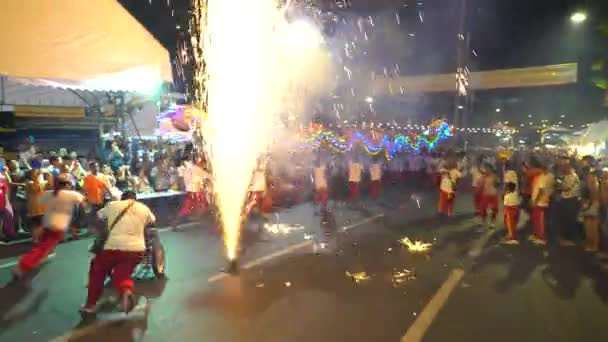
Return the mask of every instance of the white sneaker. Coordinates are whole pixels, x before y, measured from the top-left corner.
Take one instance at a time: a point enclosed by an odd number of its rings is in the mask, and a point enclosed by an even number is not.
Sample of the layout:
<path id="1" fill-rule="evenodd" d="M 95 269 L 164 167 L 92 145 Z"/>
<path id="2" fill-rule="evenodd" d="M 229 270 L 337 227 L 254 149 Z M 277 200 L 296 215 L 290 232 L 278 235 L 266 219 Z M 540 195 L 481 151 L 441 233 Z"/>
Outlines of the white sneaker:
<path id="1" fill-rule="evenodd" d="M 562 247 L 572 247 L 576 246 L 576 242 L 575 244 L 574 242 L 569 240 L 561 239 L 559 242 Z"/>
<path id="2" fill-rule="evenodd" d="M 519 243 L 519 241 L 515 239 L 505 239 L 501 241 L 501 244 L 506 245 L 518 245 Z"/>
<path id="3" fill-rule="evenodd" d="M 596 255 L 597 258 L 601 260 L 607 260 L 608 258 L 608 253 L 604 252 L 598 252 Z"/>
<path id="4" fill-rule="evenodd" d="M 546 245 L 546 241 L 544 240 L 539 239 L 535 237 L 534 236 L 534 240 L 532 242 L 537 245 L 544 245 L 542 246 Z"/>

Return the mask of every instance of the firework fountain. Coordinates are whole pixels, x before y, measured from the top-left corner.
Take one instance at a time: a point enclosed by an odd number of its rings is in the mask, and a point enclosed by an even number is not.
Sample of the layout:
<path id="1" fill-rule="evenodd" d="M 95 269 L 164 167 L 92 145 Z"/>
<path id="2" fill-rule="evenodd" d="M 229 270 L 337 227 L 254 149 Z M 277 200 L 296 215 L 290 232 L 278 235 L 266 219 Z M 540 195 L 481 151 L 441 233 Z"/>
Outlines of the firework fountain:
<path id="1" fill-rule="evenodd" d="M 324 50 L 320 32 L 311 21 L 287 22 L 285 14 L 290 2 L 280 7 L 275 0 L 193 0 L 193 15 L 191 27 L 191 36 L 195 62 L 194 96 L 202 110 L 207 113 L 208 136 L 204 139 L 210 146 L 210 154 L 215 180 L 214 188 L 218 195 L 219 210 L 221 214 L 227 258 L 231 261 L 231 269 L 236 268 L 241 221 L 241 213 L 257 158 L 267 150 L 279 115 L 305 94 L 310 95 L 319 92 L 318 86 L 331 84 L 330 80 L 323 82 L 323 75 L 332 75 L 328 70 L 331 66 L 329 54 Z"/>

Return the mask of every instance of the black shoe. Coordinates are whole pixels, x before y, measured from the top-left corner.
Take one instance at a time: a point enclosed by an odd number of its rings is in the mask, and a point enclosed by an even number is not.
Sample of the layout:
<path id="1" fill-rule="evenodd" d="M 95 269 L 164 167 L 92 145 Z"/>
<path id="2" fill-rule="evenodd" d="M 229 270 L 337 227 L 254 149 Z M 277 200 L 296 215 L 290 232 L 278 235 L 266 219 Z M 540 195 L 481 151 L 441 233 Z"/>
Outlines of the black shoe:
<path id="1" fill-rule="evenodd" d="M 21 276 L 14 272 L 12 272 L 12 277 L 10 281 L 6 284 L 6 287 L 13 287 L 22 286 L 26 287 L 28 286 L 25 276 L 21 275 Z"/>

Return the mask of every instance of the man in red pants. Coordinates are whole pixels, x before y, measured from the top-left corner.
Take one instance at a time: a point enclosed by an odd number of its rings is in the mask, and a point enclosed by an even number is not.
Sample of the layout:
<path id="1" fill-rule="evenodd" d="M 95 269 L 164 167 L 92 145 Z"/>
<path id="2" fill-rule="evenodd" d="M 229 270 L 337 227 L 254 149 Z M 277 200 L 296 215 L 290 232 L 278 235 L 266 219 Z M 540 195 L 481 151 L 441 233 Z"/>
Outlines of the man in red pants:
<path id="1" fill-rule="evenodd" d="M 480 192 L 479 205 L 479 213 L 482 225 L 488 223 L 488 228 L 492 229 L 495 228 L 497 214 L 498 212 L 498 191 L 497 187 L 499 180 L 494 169 L 493 165 L 489 163 L 485 163 L 481 169 L 482 175 L 479 182 L 480 186 L 477 190 Z M 489 217 L 489 220 L 485 220 Z"/>
<path id="2" fill-rule="evenodd" d="M 531 222 L 535 233 L 529 237 L 529 240 L 536 245 L 546 245 L 546 231 L 545 214 L 549 204 L 550 199 L 554 189 L 554 175 L 545 168 L 547 167 L 541 167 L 541 173 L 533 178 L 532 184 L 531 207 Z"/>
<path id="3" fill-rule="evenodd" d="M 318 161 L 317 164 L 313 170 L 313 177 L 315 189 L 315 203 L 319 204 L 321 213 L 326 212 L 329 198 L 328 193 L 328 184 L 326 174 L 326 168 L 324 164 L 320 161 Z"/>
<path id="4" fill-rule="evenodd" d="M 208 203 L 204 191 L 204 183 L 206 179 L 211 179 L 210 175 L 205 169 L 205 162 L 204 158 L 200 157 L 196 160 L 196 163 L 185 161 L 183 175 L 186 194 L 182 208 L 179 210 L 178 215 L 173 222 L 173 228 L 175 229 L 183 217 L 191 215 L 193 213 L 200 214 L 206 212 L 208 208 Z"/>
<path id="5" fill-rule="evenodd" d="M 112 202 L 98 212 L 98 218 L 108 220 L 108 237 L 103 249 L 91 262 L 89 272 L 89 278 L 87 302 L 80 310 L 83 314 L 96 314 L 96 303 L 102 294 L 106 277 L 110 275 L 116 292 L 120 298 L 123 311 L 128 314 L 135 306 L 135 298 L 133 294 L 134 284 L 131 275 L 136 266 L 142 261 L 145 250 L 145 243 L 144 230 L 146 226 L 155 222 L 155 217 L 149 208 L 143 203 L 136 201 L 136 194 L 129 190 L 123 194 L 122 200 Z"/>
<path id="6" fill-rule="evenodd" d="M 70 175 L 66 174 L 60 174 L 55 181 L 55 190 L 44 193 L 39 200 L 40 204 L 46 206 L 47 210 L 43 217 L 43 232 L 38 242 L 33 246 L 31 250 L 20 259 L 17 267 L 13 272 L 13 279 L 10 283 L 16 283 L 23 279 L 23 277 L 37 267 L 40 263 L 46 259 L 59 242 L 63 239 L 65 231 L 69 226 L 72 220 L 72 216 L 75 206 L 79 204 L 84 206 L 85 198 L 82 194 L 72 190 L 72 183 Z"/>
<path id="7" fill-rule="evenodd" d="M 370 176 L 370 195 L 371 199 L 375 200 L 379 198 L 381 188 L 382 170 L 382 165 L 378 159 L 379 158 L 375 158 L 375 159 L 372 163 L 369 168 Z"/>
<path id="8" fill-rule="evenodd" d="M 361 164 L 356 159 L 349 162 L 348 178 L 349 190 L 349 202 L 353 203 L 359 200 L 360 191 L 360 187 L 362 168 Z"/>
<path id="9" fill-rule="evenodd" d="M 449 217 L 454 215 L 454 206 L 458 181 L 462 176 L 461 172 L 457 169 L 455 160 L 450 160 L 445 163 L 445 167 L 440 170 L 441 179 L 439 188 L 440 192 L 439 196 L 438 211 L 439 215 L 443 215 Z"/>

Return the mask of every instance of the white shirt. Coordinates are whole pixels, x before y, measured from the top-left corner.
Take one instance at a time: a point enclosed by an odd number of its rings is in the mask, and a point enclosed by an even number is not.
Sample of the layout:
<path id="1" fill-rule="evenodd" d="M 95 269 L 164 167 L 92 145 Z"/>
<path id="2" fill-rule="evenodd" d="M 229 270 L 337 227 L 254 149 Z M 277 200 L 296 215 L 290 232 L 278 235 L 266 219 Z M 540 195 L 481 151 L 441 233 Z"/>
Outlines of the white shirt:
<path id="1" fill-rule="evenodd" d="M 513 170 L 506 170 L 503 177 L 503 180 L 505 184 L 508 183 L 514 183 L 517 187 L 518 183 L 518 178 L 517 173 Z"/>
<path id="2" fill-rule="evenodd" d="M 370 171 L 370 175 L 371 181 L 377 181 L 381 180 L 382 170 L 381 165 L 377 163 L 373 163 L 375 164 L 371 164 L 369 169 Z"/>
<path id="3" fill-rule="evenodd" d="M 354 162 L 350 162 L 349 165 L 349 177 L 348 181 L 351 182 L 360 182 L 361 180 L 361 173 L 362 169 L 361 164 Z"/>
<path id="4" fill-rule="evenodd" d="M 504 205 L 505 207 L 509 206 L 511 207 L 515 206 L 519 206 L 520 202 L 520 200 L 519 195 L 517 191 L 512 191 L 514 192 L 509 192 L 504 194 Z"/>
<path id="5" fill-rule="evenodd" d="M 409 170 L 412 171 L 420 171 L 423 167 L 423 161 L 424 161 L 422 157 L 418 155 L 414 155 L 409 158 Z"/>
<path id="6" fill-rule="evenodd" d="M 580 196 L 580 180 L 578 176 L 575 171 L 571 171 L 570 173 L 564 176 L 562 181 L 562 185 L 561 198 L 566 199 L 575 198 Z"/>
<path id="7" fill-rule="evenodd" d="M 85 197 L 81 194 L 75 191 L 69 190 L 60 190 L 56 196 L 54 195 L 54 191 L 47 191 L 39 198 L 39 203 L 47 207 L 47 209 L 43 217 L 43 226 L 50 229 L 64 231 L 67 229 L 71 222 L 75 206 L 84 201 Z"/>
<path id="8" fill-rule="evenodd" d="M 192 164 L 185 168 L 183 173 L 185 190 L 188 192 L 203 192 L 203 181 L 206 176 L 204 169 L 197 165 Z"/>
<path id="9" fill-rule="evenodd" d="M 549 203 L 549 199 L 553 192 L 554 186 L 554 176 L 550 173 L 544 173 L 537 176 L 537 179 L 533 182 L 532 187 L 532 199 L 536 201 L 536 205 L 539 207 L 548 207 Z M 543 189 L 543 196 L 538 197 L 541 189 Z"/>
<path id="10" fill-rule="evenodd" d="M 480 180 L 482 176 L 478 166 L 473 166 L 470 171 L 472 178 L 472 186 L 475 187 L 479 186 L 480 184 Z"/>
<path id="11" fill-rule="evenodd" d="M 262 192 L 266 191 L 266 182 L 265 175 L 264 171 L 256 170 L 253 174 L 251 185 L 250 187 L 251 191 L 256 192 Z"/>
<path id="12" fill-rule="evenodd" d="M 115 250 L 131 252 L 141 252 L 145 251 L 145 241 L 144 232 L 145 226 L 155 222 L 155 217 L 151 211 L 145 204 L 135 201 L 131 208 L 127 211 L 113 227 L 104 246 L 105 250 Z M 109 203 L 96 214 L 101 219 L 106 219 L 109 225 L 113 224 L 119 214 L 132 200 L 125 200 L 121 201 L 114 201 Z"/>
<path id="13" fill-rule="evenodd" d="M 394 172 L 399 172 L 403 169 L 402 168 L 403 163 L 401 159 L 396 159 L 398 158 L 394 159 L 389 162 L 388 169 Z"/>
<path id="14" fill-rule="evenodd" d="M 425 159 L 426 167 L 426 171 L 428 174 L 432 174 L 436 172 L 439 168 L 440 160 L 437 158 L 431 157 L 427 157 L 429 158 Z"/>
<path id="15" fill-rule="evenodd" d="M 451 169 L 449 170 L 444 170 L 442 171 L 446 171 L 441 175 L 440 190 L 449 193 L 454 193 L 455 191 L 455 185 L 458 179 L 462 177 L 462 176 L 461 172 L 457 169 Z"/>
<path id="16" fill-rule="evenodd" d="M 325 169 L 324 165 L 319 167 L 313 169 L 313 175 L 315 187 L 315 189 L 319 190 L 322 189 L 327 189 L 327 180 L 325 174 Z"/>

